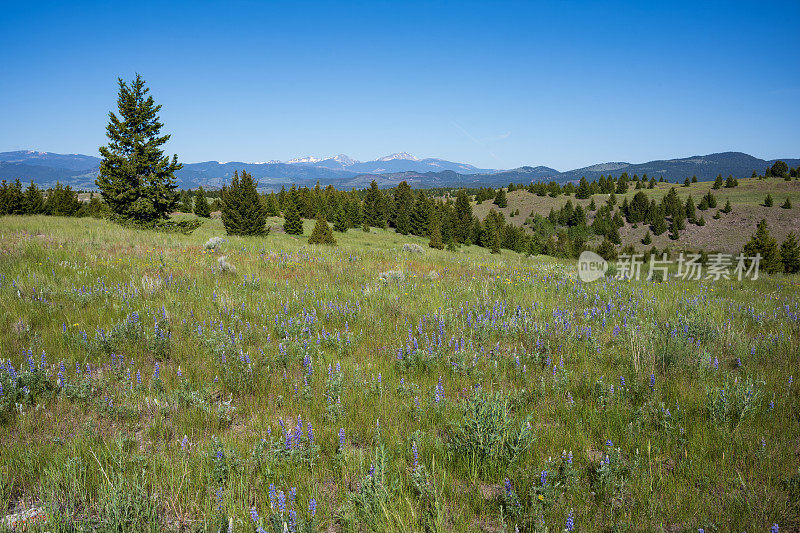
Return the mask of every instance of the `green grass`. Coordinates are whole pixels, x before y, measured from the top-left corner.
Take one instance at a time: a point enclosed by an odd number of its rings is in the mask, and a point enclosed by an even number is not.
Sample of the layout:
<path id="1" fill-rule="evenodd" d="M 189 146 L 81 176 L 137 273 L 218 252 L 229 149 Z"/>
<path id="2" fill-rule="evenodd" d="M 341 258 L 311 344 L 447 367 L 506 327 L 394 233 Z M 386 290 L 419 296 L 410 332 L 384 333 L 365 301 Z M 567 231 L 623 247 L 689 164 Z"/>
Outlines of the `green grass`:
<path id="1" fill-rule="evenodd" d="M 574 263 L 468 247 L 453 253 L 429 249 L 424 240 L 381 230 L 337 232 L 337 248 L 306 245 L 314 221 L 306 221 L 303 238 L 273 232 L 265 238 L 229 238 L 218 254 L 203 250 L 207 238 L 225 234 L 219 220 L 209 220 L 191 236 L 134 231 L 101 220 L 46 217 L 0 218 L 0 356 L 13 364 L 18 380 L 0 369 L 0 498 L 9 510 L 38 503 L 48 510 L 47 531 L 104 530 L 122 531 L 215 530 L 256 531 L 249 512 L 255 506 L 267 529 L 281 531 L 289 515 L 270 508 L 270 485 L 286 494 L 295 486 L 297 519 L 309 530 L 492 530 L 561 531 L 572 509 L 577 530 L 764 531 L 777 522 L 783 531 L 800 526 L 798 459 L 800 412 L 797 383 L 789 384 L 789 376 L 800 377 L 798 276 L 763 277 L 757 281 L 577 282 Z M 299 414 L 304 424 L 299 444 L 287 452 L 279 421 L 294 429 Z M 236 275 L 218 272 L 219 254 L 236 267 Z M 402 270 L 404 278 L 382 282 L 377 275 L 388 270 Z M 424 255 L 403 253 L 406 241 L 424 245 Z M 313 521 L 307 508 L 311 497 L 319 503 Z"/>

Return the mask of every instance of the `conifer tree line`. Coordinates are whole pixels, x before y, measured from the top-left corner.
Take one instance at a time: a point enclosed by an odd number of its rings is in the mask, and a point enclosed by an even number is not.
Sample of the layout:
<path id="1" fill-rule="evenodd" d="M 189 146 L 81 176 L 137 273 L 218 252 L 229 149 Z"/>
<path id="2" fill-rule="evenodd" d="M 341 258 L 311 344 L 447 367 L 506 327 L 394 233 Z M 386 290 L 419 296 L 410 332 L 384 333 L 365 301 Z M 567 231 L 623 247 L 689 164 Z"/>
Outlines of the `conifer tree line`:
<path id="1" fill-rule="evenodd" d="M 4 179 L 0 184 L 0 215 L 34 215 L 71 216 L 82 217 L 86 216 L 101 217 L 106 216 L 108 212 L 107 206 L 96 196 L 92 194 L 89 202 L 81 202 L 78 198 L 78 192 L 73 190 L 70 186 L 65 186 L 58 182 L 53 187 L 46 189 L 41 189 L 33 181 L 24 189 L 19 179 L 8 184 Z"/>

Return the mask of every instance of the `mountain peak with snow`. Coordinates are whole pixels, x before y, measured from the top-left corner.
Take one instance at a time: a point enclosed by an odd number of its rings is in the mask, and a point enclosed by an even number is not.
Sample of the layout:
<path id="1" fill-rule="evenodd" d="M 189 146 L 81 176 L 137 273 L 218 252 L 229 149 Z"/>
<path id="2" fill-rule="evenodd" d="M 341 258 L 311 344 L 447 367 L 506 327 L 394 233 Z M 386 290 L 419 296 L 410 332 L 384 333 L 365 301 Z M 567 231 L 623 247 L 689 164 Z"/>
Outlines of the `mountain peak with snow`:
<path id="1" fill-rule="evenodd" d="M 310 156 L 304 156 L 306 157 L 295 158 L 287 161 L 288 164 L 305 163 L 316 163 L 322 161 L 323 159 Z"/>
<path id="2" fill-rule="evenodd" d="M 406 152 L 399 152 L 401 153 L 396 153 L 382 157 L 378 158 L 376 161 L 384 162 L 394 160 L 400 160 L 419 161 L 419 159 L 412 155 Z"/>

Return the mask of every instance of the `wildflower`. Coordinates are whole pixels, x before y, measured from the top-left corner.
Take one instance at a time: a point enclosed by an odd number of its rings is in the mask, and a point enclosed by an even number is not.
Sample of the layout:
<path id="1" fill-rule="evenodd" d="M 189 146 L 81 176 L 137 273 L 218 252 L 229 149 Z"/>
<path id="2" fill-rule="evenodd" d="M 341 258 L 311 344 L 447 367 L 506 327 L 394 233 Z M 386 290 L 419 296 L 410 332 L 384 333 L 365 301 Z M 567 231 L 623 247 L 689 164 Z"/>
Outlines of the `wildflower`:
<path id="1" fill-rule="evenodd" d="M 259 520 L 259 516 L 255 506 L 253 506 L 250 511 L 250 515 L 252 520 L 254 524 L 257 524 Z"/>
<path id="2" fill-rule="evenodd" d="M 650 390 L 652 391 L 654 390 L 655 382 L 655 377 L 654 373 L 651 373 L 650 380 Z"/>
<path id="3" fill-rule="evenodd" d="M 314 441 L 314 438 L 312 425 L 309 421 L 307 428 L 308 426 L 308 437 L 309 443 L 313 445 Z"/>
<path id="4" fill-rule="evenodd" d="M 418 451 L 416 442 L 412 442 L 412 453 L 414 458 L 413 465 L 413 469 L 416 470 L 418 466 Z"/>
<path id="5" fill-rule="evenodd" d="M 220 487 L 216 490 L 217 504 L 218 510 L 221 510 L 222 508 L 224 496 L 224 491 L 222 487 Z"/>
<path id="6" fill-rule="evenodd" d="M 572 510 L 571 509 L 567 517 L 565 529 L 566 531 L 570 532 L 574 531 L 574 511 Z"/>
<path id="7" fill-rule="evenodd" d="M 297 529 L 297 514 L 294 509 L 290 509 L 288 513 L 289 517 L 288 518 L 288 528 L 290 533 L 295 533 Z"/>
<path id="8" fill-rule="evenodd" d="M 269 489 L 270 507 L 273 512 L 276 506 L 276 491 L 275 486 L 272 482 L 269 486 Z"/>
<path id="9" fill-rule="evenodd" d="M 177 375 L 179 378 L 182 377 L 182 372 L 180 366 L 179 366 L 177 370 Z"/>
<path id="10" fill-rule="evenodd" d="M 281 515 L 285 514 L 286 508 L 286 496 L 284 492 L 280 491 L 278 494 L 278 510 Z"/>
<path id="11" fill-rule="evenodd" d="M 137 369 L 136 376 L 137 385 L 141 385 L 142 384 L 141 375 L 140 371 L 138 370 Z"/>
<path id="12" fill-rule="evenodd" d="M 187 450 L 188 442 L 188 438 L 185 434 L 181 442 L 181 448 L 184 452 L 185 451 Z"/>
<path id="13" fill-rule="evenodd" d="M 159 379 L 160 370 L 160 366 L 158 362 L 155 363 L 154 374 L 154 379 Z"/>
<path id="14" fill-rule="evenodd" d="M 309 502 L 308 510 L 309 514 L 312 519 L 315 517 L 317 504 L 316 500 L 312 497 Z"/>
<path id="15" fill-rule="evenodd" d="M 548 471 L 547 470 L 543 470 L 540 477 L 541 483 L 544 486 L 547 482 Z"/>
<path id="16" fill-rule="evenodd" d="M 770 533 L 778 533 L 779 529 L 779 527 L 777 523 L 774 523 L 770 530 Z"/>

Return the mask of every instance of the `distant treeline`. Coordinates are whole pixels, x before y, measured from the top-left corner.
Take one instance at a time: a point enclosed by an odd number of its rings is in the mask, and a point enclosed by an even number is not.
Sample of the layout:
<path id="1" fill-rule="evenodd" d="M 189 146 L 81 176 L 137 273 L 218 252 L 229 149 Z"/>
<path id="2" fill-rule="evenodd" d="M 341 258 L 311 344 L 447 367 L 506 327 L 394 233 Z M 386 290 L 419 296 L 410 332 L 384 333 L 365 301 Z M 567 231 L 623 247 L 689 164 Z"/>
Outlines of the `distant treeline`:
<path id="1" fill-rule="evenodd" d="M 0 184 L 0 215 L 30 215 L 41 214 L 57 216 L 82 216 L 104 217 L 109 213 L 106 204 L 93 194 L 88 202 L 81 202 L 78 198 L 78 192 L 72 190 L 70 186 L 64 186 L 58 181 L 55 186 L 45 190 L 41 189 L 33 182 L 24 190 L 19 178 L 10 184 L 3 180 Z"/>

